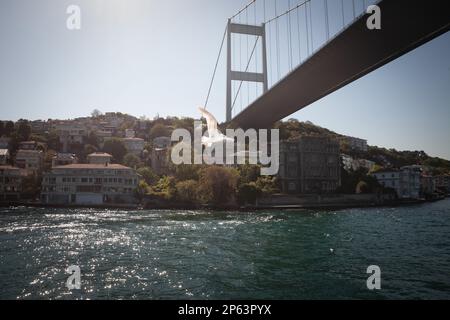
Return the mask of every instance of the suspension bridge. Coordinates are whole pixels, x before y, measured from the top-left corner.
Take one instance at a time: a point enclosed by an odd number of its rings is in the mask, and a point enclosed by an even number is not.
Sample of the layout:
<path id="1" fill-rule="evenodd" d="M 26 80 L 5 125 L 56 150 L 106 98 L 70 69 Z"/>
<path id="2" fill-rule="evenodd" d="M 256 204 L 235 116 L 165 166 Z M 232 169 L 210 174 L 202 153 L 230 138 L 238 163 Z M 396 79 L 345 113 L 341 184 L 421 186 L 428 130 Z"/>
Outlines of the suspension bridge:
<path id="1" fill-rule="evenodd" d="M 207 107 L 220 58 L 226 43 L 226 125 L 243 128 L 268 128 L 278 121 L 322 98 L 441 35 L 450 29 L 450 13 L 446 8 L 445 1 L 420 2 L 405 0 L 298 0 L 253 0 L 228 19 L 205 103 Z M 381 13 L 381 29 L 369 29 L 366 23 L 372 13 L 367 9 L 372 5 L 377 5 Z"/>

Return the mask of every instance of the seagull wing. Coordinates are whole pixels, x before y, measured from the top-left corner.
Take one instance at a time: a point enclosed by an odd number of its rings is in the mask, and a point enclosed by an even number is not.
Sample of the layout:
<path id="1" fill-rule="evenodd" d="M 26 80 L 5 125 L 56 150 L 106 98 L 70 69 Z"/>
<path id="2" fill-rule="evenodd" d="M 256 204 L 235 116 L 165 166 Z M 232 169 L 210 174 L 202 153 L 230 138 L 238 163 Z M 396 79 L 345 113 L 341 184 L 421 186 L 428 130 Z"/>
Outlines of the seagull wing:
<path id="1" fill-rule="evenodd" d="M 218 123 L 214 116 L 204 108 L 199 108 L 199 110 L 202 115 L 206 120 L 207 121 L 207 125 L 209 137 L 212 137 L 217 135 L 221 133 L 220 132 L 218 129 Z"/>

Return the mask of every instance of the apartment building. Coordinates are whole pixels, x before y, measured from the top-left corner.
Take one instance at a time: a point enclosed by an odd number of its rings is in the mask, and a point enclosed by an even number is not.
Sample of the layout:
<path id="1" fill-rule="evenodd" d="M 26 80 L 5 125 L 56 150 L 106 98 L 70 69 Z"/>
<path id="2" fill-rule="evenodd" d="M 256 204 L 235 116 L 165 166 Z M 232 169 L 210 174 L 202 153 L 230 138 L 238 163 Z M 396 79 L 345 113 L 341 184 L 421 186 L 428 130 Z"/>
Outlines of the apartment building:
<path id="1" fill-rule="evenodd" d="M 298 193 L 326 193 L 333 192 L 339 187 L 341 182 L 340 171 L 340 162 L 339 143 L 335 140 L 326 137 L 308 136 L 304 136 L 295 141 L 289 141 L 280 143 L 280 165 L 279 176 L 283 192 L 295 194 Z"/>
<path id="2" fill-rule="evenodd" d="M 18 150 L 15 160 L 15 166 L 22 169 L 25 169 L 28 174 L 38 174 L 43 170 L 43 165 L 44 155 L 42 151 L 38 150 Z"/>
<path id="3" fill-rule="evenodd" d="M 368 151 L 368 147 L 367 140 L 359 138 L 347 136 L 343 136 L 345 137 L 340 138 L 340 143 L 343 144 L 347 145 L 350 149 L 356 151 L 366 152 Z"/>
<path id="4" fill-rule="evenodd" d="M 68 152 L 70 144 L 83 144 L 89 133 L 85 126 L 74 122 L 67 122 L 69 123 L 57 124 L 55 129 L 57 130 L 60 142 L 62 144 L 64 153 Z"/>
<path id="5" fill-rule="evenodd" d="M 144 151 L 145 144 L 145 140 L 140 138 L 124 138 L 122 140 L 128 153 L 130 153 L 134 154 L 138 156 L 141 156 L 143 149 Z"/>
<path id="6" fill-rule="evenodd" d="M 138 185 L 139 177 L 135 170 L 118 164 L 73 164 L 54 168 L 43 176 L 41 200 L 44 204 L 62 205 L 106 205 L 110 204 L 119 205 L 131 205 L 137 203 L 135 196 L 135 191 Z"/>

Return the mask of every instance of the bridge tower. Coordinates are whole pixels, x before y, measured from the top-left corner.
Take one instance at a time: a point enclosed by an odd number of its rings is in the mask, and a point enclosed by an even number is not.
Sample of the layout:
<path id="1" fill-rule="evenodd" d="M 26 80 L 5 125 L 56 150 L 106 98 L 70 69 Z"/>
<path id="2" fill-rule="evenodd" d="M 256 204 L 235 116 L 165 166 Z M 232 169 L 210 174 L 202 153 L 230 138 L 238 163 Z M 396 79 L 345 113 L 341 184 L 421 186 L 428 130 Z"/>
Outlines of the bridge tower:
<path id="1" fill-rule="evenodd" d="M 232 118 L 232 81 L 258 82 L 263 84 L 263 91 L 264 93 L 268 91 L 267 61 L 265 24 L 259 25 L 250 25 L 233 23 L 230 18 L 228 21 L 227 34 L 227 72 L 226 105 L 226 121 L 229 122 Z M 258 73 L 243 71 L 236 71 L 232 70 L 232 54 L 231 37 L 233 33 L 237 34 L 261 37 L 262 41 L 262 67 L 263 71 L 262 73 Z"/>

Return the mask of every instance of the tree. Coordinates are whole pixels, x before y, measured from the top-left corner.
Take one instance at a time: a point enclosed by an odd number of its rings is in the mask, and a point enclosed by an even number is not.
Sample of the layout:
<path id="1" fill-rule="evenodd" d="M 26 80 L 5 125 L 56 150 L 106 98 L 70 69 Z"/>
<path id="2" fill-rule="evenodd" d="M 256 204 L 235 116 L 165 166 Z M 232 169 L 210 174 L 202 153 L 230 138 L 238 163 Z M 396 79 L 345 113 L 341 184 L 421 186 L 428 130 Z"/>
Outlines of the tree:
<path id="1" fill-rule="evenodd" d="M 356 194 L 366 194 L 370 192 L 368 184 L 364 181 L 361 180 L 357 185 L 356 188 Z"/>
<path id="2" fill-rule="evenodd" d="M 0 137 L 4 135 L 5 127 L 5 125 L 3 121 L 0 121 Z"/>
<path id="3" fill-rule="evenodd" d="M 27 120 L 21 120 L 20 122 L 19 120 L 19 125 L 17 131 L 20 141 L 28 141 L 31 134 L 31 127 Z"/>
<path id="4" fill-rule="evenodd" d="M 170 132 L 169 128 L 166 126 L 162 124 L 157 123 L 151 128 L 150 133 L 150 138 L 153 139 L 158 137 L 169 136 Z"/>
<path id="5" fill-rule="evenodd" d="M 41 178 L 35 174 L 31 174 L 24 177 L 22 181 L 22 194 L 27 198 L 34 199 L 39 196 L 40 192 L 41 184 Z"/>
<path id="6" fill-rule="evenodd" d="M 57 132 L 54 130 L 53 130 L 49 132 L 47 136 L 47 140 L 48 148 L 50 149 L 57 150 L 61 150 L 61 144 L 60 139 Z"/>
<path id="7" fill-rule="evenodd" d="M 11 137 L 11 135 L 14 131 L 15 125 L 14 127 L 14 122 L 10 121 L 7 121 L 5 125 L 4 133 L 7 137 Z"/>
<path id="8" fill-rule="evenodd" d="M 124 165 L 131 168 L 137 168 L 139 165 L 140 167 L 141 162 L 140 158 L 134 154 L 130 153 L 129 153 L 125 155 L 123 159 Z"/>
<path id="9" fill-rule="evenodd" d="M 150 167 L 141 167 L 143 168 L 139 168 L 137 171 L 138 174 L 141 175 L 144 180 L 148 185 L 152 185 L 156 183 L 157 182 L 159 178 L 158 177 L 153 171 Z"/>
<path id="10" fill-rule="evenodd" d="M 177 183 L 176 184 L 176 196 L 177 200 L 190 203 L 196 203 L 198 198 L 197 196 L 198 182 L 194 180 L 188 180 L 184 181 L 181 181 Z"/>
<path id="11" fill-rule="evenodd" d="M 194 165 L 180 164 L 182 165 L 177 165 L 174 170 L 175 172 L 175 178 L 179 181 L 194 180 L 198 180 L 199 178 L 199 174 L 200 166 L 198 165 Z"/>
<path id="12" fill-rule="evenodd" d="M 167 200 L 172 200 L 176 195 L 175 178 L 171 177 L 164 176 L 158 181 L 156 185 L 150 187 L 151 191 L 151 194 L 162 197 L 163 198 Z"/>
<path id="13" fill-rule="evenodd" d="M 99 146 L 99 139 L 95 132 L 93 131 L 91 131 L 86 139 L 86 141 L 85 142 L 90 145 L 95 146 L 97 149 Z"/>
<path id="14" fill-rule="evenodd" d="M 84 145 L 82 153 L 78 155 L 80 156 L 82 161 L 86 161 L 87 160 L 87 156 L 98 151 L 98 149 L 97 147 L 90 144 L 85 144 L 87 145 Z"/>
<path id="15" fill-rule="evenodd" d="M 204 202 L 210 203 L 216 205 L 222 205 L 227 203 L 235 193 L 237 185 L 238 175 L 237 170 L 223 167 L 213 166 L 209 166 L 201 170 L 199 184 L 199 195 Z"/>
<path id="16" fill-rule="evenodd" d="M 238 203 L 242 205 L 245 204 L 255 204 L 257 199 L 261 195 L 262 191 L 258 188 L 254 182 L 249 182 L 251 183 L 245 183 L 239 186 L 237 193 L 237 199 Z"/>
<path id="17" fill-rule="evenodd" d="M 240 165 L 238 168 L 240 179 L 240 183 L 244 183 L 255 182 L 258 178 L 260 174 L 260 167 L 256 165 L 244 164 L 245 165 Z"/>
<path id="18" fill-rule="evenodd" d="M 94 109 L 91 113 L 92 118 L 97 118 L 101 116 L 102 114 L 100 110 L 96 109 Z"/>
<path id="19" fill-rule="evenodd" d="M 269 195 L 280 192 L 279 191 L 279 185 L 276 177 L 270 176 L 262 176 L 258 177 L 255 184 L 258 189 L 260 190 L 263 195 Z"/>
<path id="20" fill-rule="evenodd" d="M 112 155 L 115 160 L 120 163 L 122 163 L 124 157 L 127 153 L 127 151 L 123 141 L 117 138 L 107 140 L 104 144 L 103 151 Z"/>
<path id="21" fill-rule="evenodd" d="M 143 196 L 147 195 L 150 191 L 150 187 L 149 186 L 145 181 L 141 180 L 138 185 L 137 189 L 136 190 L 137 197 L 141 200 L 142 200 Z"/>

